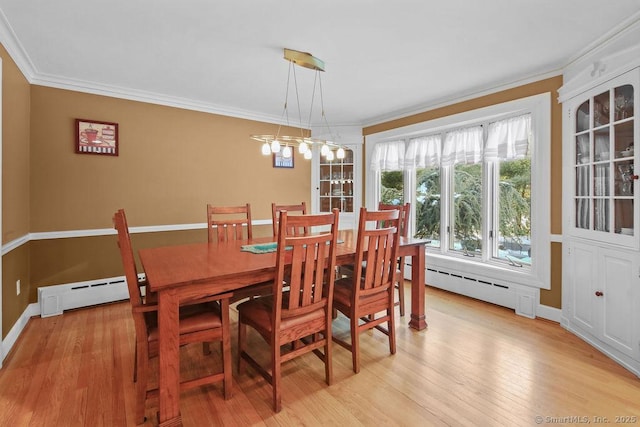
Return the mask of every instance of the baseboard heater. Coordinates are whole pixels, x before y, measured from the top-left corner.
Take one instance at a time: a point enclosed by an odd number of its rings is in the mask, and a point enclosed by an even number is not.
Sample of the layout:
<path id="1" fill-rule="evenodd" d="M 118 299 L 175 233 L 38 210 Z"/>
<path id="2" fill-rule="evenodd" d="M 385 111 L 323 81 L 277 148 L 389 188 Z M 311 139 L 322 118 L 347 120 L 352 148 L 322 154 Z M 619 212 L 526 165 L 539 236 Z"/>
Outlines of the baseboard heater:
<path id="1" fill-rule="evenodd" d="M 76 308 L 84 307 L 128 299 L 129 297 L 127 286 L 124 276 L 113 278 L 42 287 L 38 287 L 38 299 L 40 307 L 41 317 L 48 317 L 62 314 L 64 310 L 68 310 Z"/>
<path id="2" fill-rule="evenodd" d="M 469 274 L 437 268 L 426 268 L 425 274 L 426 282 L 432 286 L 512 309 L 519 315 L 531 318 L 535 318 L 536 314 L 536 307 L 537 301 L 536 290 L 528 287 L 502 283 L 497 282 L 486 277 L 474 276 Z"/>

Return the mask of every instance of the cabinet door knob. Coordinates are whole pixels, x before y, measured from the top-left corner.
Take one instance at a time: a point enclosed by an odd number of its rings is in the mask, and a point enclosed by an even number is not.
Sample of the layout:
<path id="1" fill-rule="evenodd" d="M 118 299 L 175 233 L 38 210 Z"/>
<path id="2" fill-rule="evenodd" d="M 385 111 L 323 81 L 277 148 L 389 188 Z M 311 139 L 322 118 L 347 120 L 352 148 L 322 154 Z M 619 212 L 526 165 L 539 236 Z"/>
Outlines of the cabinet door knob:
<path id="1" fill-rule="evenodd" d="M 639 175 L 633 175 L 632 178 L 633 180 L 637 180 L 639 179 Z"/>
<path id="2" fill-rule="evenodd" d="M 599 297 L 602 296 L 603 296 L 603 292 L 601 291 L 597 291 L 596 290 L 595 295 Z"/>

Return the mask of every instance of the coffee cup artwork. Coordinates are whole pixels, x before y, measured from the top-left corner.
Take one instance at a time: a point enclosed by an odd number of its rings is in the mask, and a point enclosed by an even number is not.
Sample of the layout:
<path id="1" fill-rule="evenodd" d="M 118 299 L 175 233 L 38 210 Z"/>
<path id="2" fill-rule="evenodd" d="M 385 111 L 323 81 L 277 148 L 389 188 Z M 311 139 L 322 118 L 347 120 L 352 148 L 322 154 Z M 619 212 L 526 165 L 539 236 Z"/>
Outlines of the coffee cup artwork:
<path id="1" fill-rule="evenodd" d="M 76 131 L 75 152 L 81 154 L 97 154 L 102 155 L 117 156 L 119 147 L 118 132 L 118 123 L 104 122 L 82 119 L 75 119 Z"/>

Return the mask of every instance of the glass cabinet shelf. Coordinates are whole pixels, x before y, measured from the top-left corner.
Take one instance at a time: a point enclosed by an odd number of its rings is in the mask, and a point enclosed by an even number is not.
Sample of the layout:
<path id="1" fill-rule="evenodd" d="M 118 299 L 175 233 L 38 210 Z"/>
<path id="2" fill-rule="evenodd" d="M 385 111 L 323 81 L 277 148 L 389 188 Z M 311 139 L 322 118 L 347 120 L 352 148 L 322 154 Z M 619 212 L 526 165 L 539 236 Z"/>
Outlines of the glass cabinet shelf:
<path id="1" fill-rule="evenodd" d="M 575 177 L 575 192 L 574 196 L 575 214 L 574 222 L 576 228 L 586 230 L 632 236 L 636 227 L 634 220 L 634 182 L 637 178 L 635 168 L 634 136 L 636 132 L 634 101 L 636 95 L 634 85 L 624 84 L 597 93 L 580 104 L 575 111 L 575 126 L 573 136 L 575 147 L 575 157 L 573 161 Z"/>
<path id="2" fill-rule="evenodd" d="M 354 158 L 353 151 L 349 149 L 345 149 L 345 155 L 344 159 L 335 159 L 329 162 L 322 156 L 319 166 L 319 208 L 320 212 L 329 212 L 336 207 L 342 212 L 354 212 Z"/>

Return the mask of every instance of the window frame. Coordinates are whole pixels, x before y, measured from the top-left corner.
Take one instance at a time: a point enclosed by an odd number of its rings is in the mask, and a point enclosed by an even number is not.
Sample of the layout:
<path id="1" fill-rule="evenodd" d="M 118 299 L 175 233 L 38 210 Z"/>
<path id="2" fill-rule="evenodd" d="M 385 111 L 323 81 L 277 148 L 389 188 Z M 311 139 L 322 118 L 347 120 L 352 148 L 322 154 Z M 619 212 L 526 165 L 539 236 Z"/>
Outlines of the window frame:
<path id="1" fill-rule="evenodd" d="M 440 248 L 427 248 L 426 263 L 429 268 L 454 269 L 458 271 L 480 274 L 501 281 L 550 290 L 550 254 L 551 250 L 550 221 L 550 178 L 551 114 L 551 94 L 547 92 L 536 95 L 411 125 L 365 136 L 365 145 L 366 159 L 370 159 L 376 144 L 401 139 L 407 140 L 423 135 L 443 132 L 449 129 L 475 125 L 527 113 L 531 113 L 531 128 L 533 136 L 531 152 L 531 180 L 532 184 L 531 205 L 531 245 L 535 251 L 535 257 L 530 268 L 516 267 L 504 261 L 493 257 L 493 249 L 484 251 L 482 257 L 467 257 L 449 251 L 449 233 L 442 233 Z M 410 234 L 414 232 L 416 207 L 415 174 L 414 168 L 405 168 L 403 173 L 405 202 L 411 202 Z M 366 207 L 374 210 L 379 200 L 380 174 L 366 164 Z M 443 197 L 450 197 L 452 172 L 446 167 L 441 167 L 441 180 L 443 187 Z M 483 188 L 489 188 L 486 181 L 496 174 L 497 164 L 483 160 Z M 483 214 L 491 216 L 491 221 L 495 221 L 496 212 L 490 212 L 492 204 L 488 203 L 490 194 L 483 194 Z M 442 200 L 443 211 L 440 218 L 450 218 L 449 200 Z M 483 224 L 483 240 L 488 243 L 489 223 L 485 220 Z"/>

